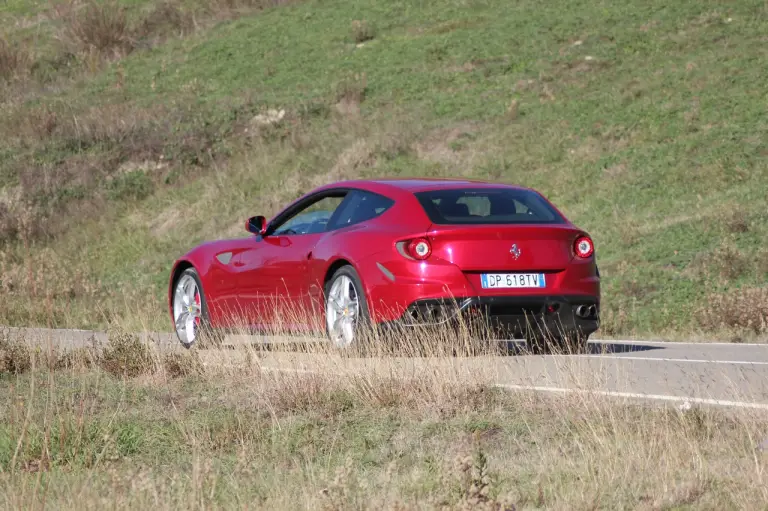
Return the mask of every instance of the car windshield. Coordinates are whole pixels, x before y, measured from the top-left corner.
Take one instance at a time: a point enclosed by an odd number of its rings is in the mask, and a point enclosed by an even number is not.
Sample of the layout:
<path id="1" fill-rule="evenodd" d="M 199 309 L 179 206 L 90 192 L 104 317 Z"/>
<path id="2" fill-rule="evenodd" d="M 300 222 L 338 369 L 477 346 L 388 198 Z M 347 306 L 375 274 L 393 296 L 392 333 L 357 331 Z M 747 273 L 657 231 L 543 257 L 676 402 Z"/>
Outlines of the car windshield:
<path id="1" fill-rule="evenodd" d="M 432 222 L 436 224 L 513 224 L 564 223 L 565 219 L 539 194 L 530 190 L 505 188 L 481 188 L 477 189 L 449 189 L 425 191 L 414 193 Z"/>

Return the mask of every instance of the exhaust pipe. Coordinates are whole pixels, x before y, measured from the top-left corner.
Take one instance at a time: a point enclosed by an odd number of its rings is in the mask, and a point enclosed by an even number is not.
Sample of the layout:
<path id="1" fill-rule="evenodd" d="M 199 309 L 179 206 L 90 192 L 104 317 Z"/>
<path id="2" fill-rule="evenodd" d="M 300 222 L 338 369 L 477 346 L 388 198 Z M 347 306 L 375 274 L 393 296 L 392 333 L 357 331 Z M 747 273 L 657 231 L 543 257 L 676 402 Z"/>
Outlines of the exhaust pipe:
<path id="1" fill-rule="evenodd" d="M 596 314 L 596 305 L 579 305 L 576 309 L 576 315 L 583 319 L 595 316 Z"/>

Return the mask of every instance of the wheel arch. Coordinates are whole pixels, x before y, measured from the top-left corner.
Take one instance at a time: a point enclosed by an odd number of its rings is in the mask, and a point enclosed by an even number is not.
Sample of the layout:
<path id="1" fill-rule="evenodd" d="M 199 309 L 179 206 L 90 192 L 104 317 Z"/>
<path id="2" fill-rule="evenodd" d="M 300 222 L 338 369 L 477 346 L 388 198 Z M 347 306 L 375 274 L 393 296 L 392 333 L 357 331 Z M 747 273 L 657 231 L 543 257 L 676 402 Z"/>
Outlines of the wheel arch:
<path id="1" fill-rule="evenodd" d="M 345 266 L 349 266 L 353 268 L 357 274 L 362 287 L 362 291 L 367 301 L 369 295 L 364 276 L 356 264 L 353 263 L 350 258 L 343 257 L 339 257 L 330 264 L 324 276 L 322 286 L 322 290 L 323 304 L 325 297 L 325 288 L 335 272 L 339 269 Z"/>
<path id="2" fill-rule="evenodd" d="M 191 262 L 185 259 L 183 259 L 176 262 L 171 271 L 168 292 L 168 307 L 173 321 L 173 294 L 174 288 L 181 274 L 186 270 L 190 268 L 195 268 Z"/>
<path id="3" fill-rule="evenodd" d="M 331 263 L 325 273 L 323 281 L 323 293 L 326 286 L 336 271 L 345 266 L 352 266 L 357 271 L 354 265 L 348 260 L 344 258 L 338 258 Z"/>

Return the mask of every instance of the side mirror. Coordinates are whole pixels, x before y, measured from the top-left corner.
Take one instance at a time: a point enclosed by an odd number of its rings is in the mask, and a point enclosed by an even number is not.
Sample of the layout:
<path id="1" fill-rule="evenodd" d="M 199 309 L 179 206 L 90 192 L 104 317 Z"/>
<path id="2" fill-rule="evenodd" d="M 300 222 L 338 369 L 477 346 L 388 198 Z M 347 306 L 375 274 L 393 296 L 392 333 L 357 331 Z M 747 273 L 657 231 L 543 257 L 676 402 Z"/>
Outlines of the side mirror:
<path id="1" fill-rule="evenodd" d="M 267 222 L 265 216 L 255 216 L 248 219 L 245 224 L 246 230 L 250 233 L 263 236 L 266 232 L 267 226 Z"/>

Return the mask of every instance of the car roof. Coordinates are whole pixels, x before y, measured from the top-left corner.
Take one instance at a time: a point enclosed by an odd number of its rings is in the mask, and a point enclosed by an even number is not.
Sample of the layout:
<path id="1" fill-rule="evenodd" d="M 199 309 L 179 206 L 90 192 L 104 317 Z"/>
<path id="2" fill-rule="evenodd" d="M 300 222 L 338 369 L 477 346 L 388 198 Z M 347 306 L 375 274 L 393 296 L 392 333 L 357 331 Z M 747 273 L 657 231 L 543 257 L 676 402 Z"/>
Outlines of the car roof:
<path id="1" fill-rule="evenodd" d="M 395 190 L 409 193 L 445 189 L 458 189 L 470 187 L 475 188 L 507 188 L 524 190 L 529 188 L 512 184 L 482 180 L 447 178 L 381 178 L 374 179 L 339 181 L 322 187 L 323 188 L 351 187 L 376 192 L 376 191 Z"/>

